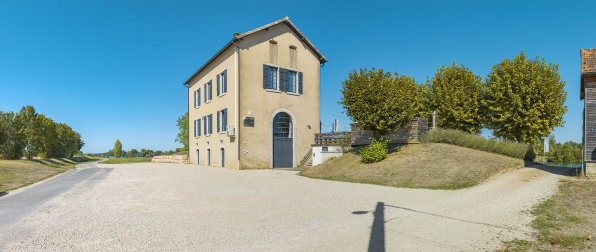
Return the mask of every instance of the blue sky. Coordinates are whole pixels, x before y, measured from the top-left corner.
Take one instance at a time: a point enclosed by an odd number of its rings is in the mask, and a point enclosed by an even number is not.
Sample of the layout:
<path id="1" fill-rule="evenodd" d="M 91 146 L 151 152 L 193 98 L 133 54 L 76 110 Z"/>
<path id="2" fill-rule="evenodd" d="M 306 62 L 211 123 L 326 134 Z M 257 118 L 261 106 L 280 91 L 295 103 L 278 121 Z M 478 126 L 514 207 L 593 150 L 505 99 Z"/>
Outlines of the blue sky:
<path id="1" fill-rule="evenodd" d="M 583 104 L 579 99 L 580 63 L 579 49 L 596 47 L 596 34 L 593 29 L 594 17 L 585 13 L 596 8 L 595 1 L 399 1 L 377 2 L 348 1 L 326 2 L 322 1 L 272 2 L 228 1 L 224 3 L 190 1 L 0 1 L 0 111 L 18 111 L 23 105 L 32 105 L 39 112 L 68 125 L 81 134 L 85 143 L 84 152 L 103 152 L 111 148 L 118 137 L 126 150 L 135 149 L 171 150 L 181 146 L 174 141 L 177 133 L 176 119 L 187 111 L 186 88 L 181 84 L 230 40 L 234 32 L 245 32 L 287 16 L 329 60 L 321 70 L 321 118 L 324 132 L 330 131 L 333 120 L 338 118 L 342 129 L 350 123 L 338 105 L 341 83 L 352 69 L 376 67 L 415 77 L 418 82 L 423 82 L 444 64 L 462 63 L 476 74 L 486 76 L 493 65 L 524 50 L 529 57 L 537 55 L 558 64 L 561 77 L 566 83 L 568 113 L 563 117 L 566 122 L 564 128 L 556 128 L 554 134 L 559 142 L 572 140 L 581 143 L 581 119 Z"/>

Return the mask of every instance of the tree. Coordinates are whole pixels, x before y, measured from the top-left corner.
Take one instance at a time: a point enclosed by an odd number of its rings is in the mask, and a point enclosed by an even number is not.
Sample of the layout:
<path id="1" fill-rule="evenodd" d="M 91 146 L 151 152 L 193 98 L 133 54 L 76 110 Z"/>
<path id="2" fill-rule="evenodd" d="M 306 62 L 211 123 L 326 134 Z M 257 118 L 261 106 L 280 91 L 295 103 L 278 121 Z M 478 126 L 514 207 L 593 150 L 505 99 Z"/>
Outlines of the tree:
<path id="1" fill-rule="evenodd" d="M 417 112 L 418 102 L 417 91 L 418 93 L 418 85 L 412 77 L 402 75 L 398 75 L 397 70 L 393 76 L 390 72 L 385 72 L 381 69 L 372 68 L 371 70 L 364 69 L 350 71 L 348 79 L 342 82 L 341 99 L 340 103 L 346 111 L 347 116 L 354 121 L 360 124 L 359 128 L 363 130 L 367 130 L 371 132 L 376 140 L 380 140 L 382 136 L 394 133 L 398 129 L 407 126 Z"/>
<path id="2" fill-rule="evenodd" d="M 119 158 L 122 157 L 123 153 L 122 145 L 119 140 L 118 138 L 115 143 L 114 148 L 112 150 L 113 153 L 115 158 Z"/>
<path id="3" fill-rule="evenodd" d="M 39 143 L 41 133 L 42 134 L 39 123 L 38 119 L 38 115 L 35 110 L 32 106 L 24 106 L 19 113 L 23 125 L 22 129 L 22 133 L 25 138 L 25 155 L 27 159 L 31 159 L 38 153 L 36 153 Z"/>
<path id="4" fill-rule="evenodd" d="M 177 119 L 177 125 L 180 131 L 177 136 L 178 137 L 174 140 L 184 145 L 184 151 L 187 151 L 189 147 L 189 126 L 188 113 L 187 111 L 184 115 Z"/>
<path id="5" fill-rule="evenodd" d="M 557 64 L 551 63 L 546 64 L 544 58 L 539 59 L 538 55 L 534 60 L 526 59 L 524 51 L 510 59 L 505 59 L 500 63 L 493 66 L 492 70 L 486 78 L 486 87 L 487 95 L 482 104 L 487 107 L 486 127 L 493 130 L 493 135 L 497 137 L 534 144 L 541 137 L 549 136 L 554 127 L 562 127 L 564 123 L 563 116 L 567 111 L 567 107 L 563 104 L 566 100 L 565 82 L 561 80 Z"/>
<path id="6" fill-rule="evenodd" d="M 129 155 L 130 157 L 134 157 L 138 156 L 139 153 L 138 152 L 136 149 L 132 149 L 129 151 Z"/>
<path id="7" fill-rule="evenodd" d="M 0 139 L 4 140 L 0 144 L 3 146 L 0 146 L 0 153 L 3 159 L 19 159 L 23 156 L 24 152 L 25 142 L 25 137 L 22 130 L 23 127 L 21 118 L 19 114 L 15 114 L 12 110 L 8 112 L 0 112 L 0 129 L 2 129 L 2 132 L 0 132 Z"/>
<path id="8" fill-rule="evenodd" d="M 423 110 L 421 114 L 425 117 L 430 118 L 435 110 L 438 112 L 437 123 L 437 127 L 453 129 L 467 132 L 480 134 L 485 113 L 482 105 L 482 101 L 484 97 L 484 84 L 480 75 L 474 75 L 472 71 L 462 65 L 457 65 L 455 60 L 451 66 L 443 66 L 436 72 L 434 77 L 423 86 L 424 93 L 422 95 L 424 106 L 420 106 Z"/>

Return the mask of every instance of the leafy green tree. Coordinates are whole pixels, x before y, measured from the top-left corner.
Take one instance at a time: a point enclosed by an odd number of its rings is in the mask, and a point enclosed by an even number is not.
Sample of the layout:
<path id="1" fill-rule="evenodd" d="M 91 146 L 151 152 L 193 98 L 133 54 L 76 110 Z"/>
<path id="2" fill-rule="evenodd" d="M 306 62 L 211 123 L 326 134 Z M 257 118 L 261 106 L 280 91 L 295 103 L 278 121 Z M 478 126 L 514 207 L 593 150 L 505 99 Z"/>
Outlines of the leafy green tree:
<path id="1" fill-rule="evenodd" d="M 132 149 L 128 152 L 130 153 L 130 157 L 137 157 L 139 153 L 136 149 Z"/>
<path id="2" fill-rule="evenodd" d="M 175 141 L 180 143 L 184 145 L 184 151 L 187 151 L 189 147 L 189 125 L 188 112 L 185 113 L 185 114 L 177 119 L 177 125 L 180 131 L 179 132 Z"/>
<path id="3" fill-rule="evenodd" d="M 52 158 L 55 154 L 59 145 L 59 142 L 57 129 L 57 125 L 52 119 L 48 118 L 41 114 L 37 114 L 37 119 L 42 132 L 39 136 L 39 141 L 37 145 L 37 152 L 40 157 L 45 158 Z"/>
<path id="4" fill-rule="evenodd" d="M 437 127 L 453 129 L 467 132 L 480 134 L 485 113 L 482 105 L 482 101 L 484 97 L 484 84 L 480 75 L 474 75 L 472 71 L 462 65 L 456 65 L 455 60 L 451 66 L 442 66 L 435 74 L 435 76 L 422 86 L 422 100 L 421 113 L 423 117 L 432 118 L 432 112 L 436 110 L 438 112 L 437 123 Z"/>
<path id="5" fill-rule="evenodd" d="M 110 157 L 108 156 L 114 156 L 114 154 L 113 150 L 109 150 L 106 154 L 106 156 Z"/>
<path id="6" fill-rule="evenodd" d="M 393 76 L 390 72 L 385 72 L 381 69 L 372 68 L 371 70 L 363 69 L 350 71 L 348 78 L 342 82 L 341 99 L 340 103 L 346 111 L 347 116 L 354 121 L 360 124 L 359 128 L 363 130 L 367 130 L 371 132 L 376 140 L 380 140 L 382 136 L 394 133 L 399 128 L 407 126 L 417 112 L 418 104 L 418 85 L 412 77 L 402 75 L 398 75 L 397 70 Z"/>
<path id="7" fill-rule="evenodd" d="M 36 153 L 39 143 L 40 137 L 43 133 L 39 124 L 38 115 L 35 110 L 32 106 L 24 106 L 19 113 L 20 117 L 22 121 L 22 132 L 25 137 L 25 155 L 27 159 L 31 159 L 38 153 Z"/>
<path id="8" fill-rule="evenodd" d="M 23 156 L 24 152 L 24 148 L 26 143 L 25 137 L 22 130 L 23 126 L 21 118 L 19 114 L 16 114 L 12 111 L 0 113 L 0 127 L 2 130 L 0 139 L 4 140 L 0 144 L 3 144 L 0 147 L 0 153 L 3 159 L 19 159 Z"/>
<path id="9" fill-rule="evenodd" d="M 118 138 L 115 143 L 114 148 L 112 150 L 113 153 L 115 158 L 119 158 L 123 156 L 123 151 L 121 142 L 120 142 Z"/>
<path id="10" fill-rule="evenodd" d="M 567 111 L 567 107 L 563 104 L 566 100 L 565 82 L 561 80 L 557 64 L 551 63 L 546 64 L 545 60 L 537 57 L 533 60 L 526 58 L 524 51 L 510 59 L 504 59 L 501 63 L 494 65 L 486 80 L 486 87 L 487 97 L 483 100 L 483 104 L 487 109 L 486 127 L 493 130 L 493 135 L 497 137 L 534 144 L 541 137 L 549 136 L 554 127 L 562 127 L 564 123 L 563 116 Z"/>

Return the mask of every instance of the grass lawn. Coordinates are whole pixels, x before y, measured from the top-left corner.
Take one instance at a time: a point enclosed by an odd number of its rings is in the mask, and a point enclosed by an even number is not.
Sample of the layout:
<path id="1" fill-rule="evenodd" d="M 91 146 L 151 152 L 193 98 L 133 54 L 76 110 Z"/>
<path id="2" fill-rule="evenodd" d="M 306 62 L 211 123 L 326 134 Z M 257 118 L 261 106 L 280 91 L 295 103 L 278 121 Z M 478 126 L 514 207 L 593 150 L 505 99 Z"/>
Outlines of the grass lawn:
<path id="1" fill-rule="evenodd" d="M 394 145 L 389 146 L 390 151 L 386 158 L 379 162 L 371 164 L 365 164 L 361 162 L 359 156 L 353 153 L 348 153 L 340 157 L 329 160 L 322 164 L 301 172 L 300 175 L 308 177 L 340 181 L 375 184 L 396 187 L 442 189 L 459 189 L 474 186 L 494 175 L 505 170 L 523 167 L 523 160 L 452 145 L 436 143 L 426 144 Z"/>
<path id="2" fill-rule="evenodd" d="M 536 218 L 532 223 L 533 227 L 540 232 L 535 241 L 518 240 L 505 242 L 506 247 L 505 251 L 567 251 L 572 249 L 578 251 L 596 251 L 596 196 L 596 180 L 576 179 L 578 180 L 563 180 L 558 191 L 554 196 L 538 205 L 531 212 Z"/>
<path id="3" fill-rule="evenodd" d="M 147 162 L 151 162 L 152 159 L 150 158 L 111 158 L 106 160 L 98 163 L 103 164 L 115 164 L 134 163 Z"/>
<path id="4" fill-rule="evenodd" d="M 25 186 L 46 179 L 74 168 L 80 163 L 98 160 L 90 157 L 75 157 L 71 158 L 45 159 L 21 160 L 0 160 L 0 192 L 5 192 Z"/>

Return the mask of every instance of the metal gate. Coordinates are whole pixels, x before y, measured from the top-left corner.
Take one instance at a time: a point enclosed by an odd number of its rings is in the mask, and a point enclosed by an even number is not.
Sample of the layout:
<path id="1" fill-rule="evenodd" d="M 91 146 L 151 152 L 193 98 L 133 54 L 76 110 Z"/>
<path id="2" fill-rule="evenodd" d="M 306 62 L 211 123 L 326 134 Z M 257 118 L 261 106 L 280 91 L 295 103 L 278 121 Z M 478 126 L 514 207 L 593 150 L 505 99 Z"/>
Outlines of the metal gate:
<path id="1" fill-rule="evenodd" d="M 293 139 L 286 137 L 274 137 L 273 144 L 273 168 L 289 168 L 293 167 Z"/>

